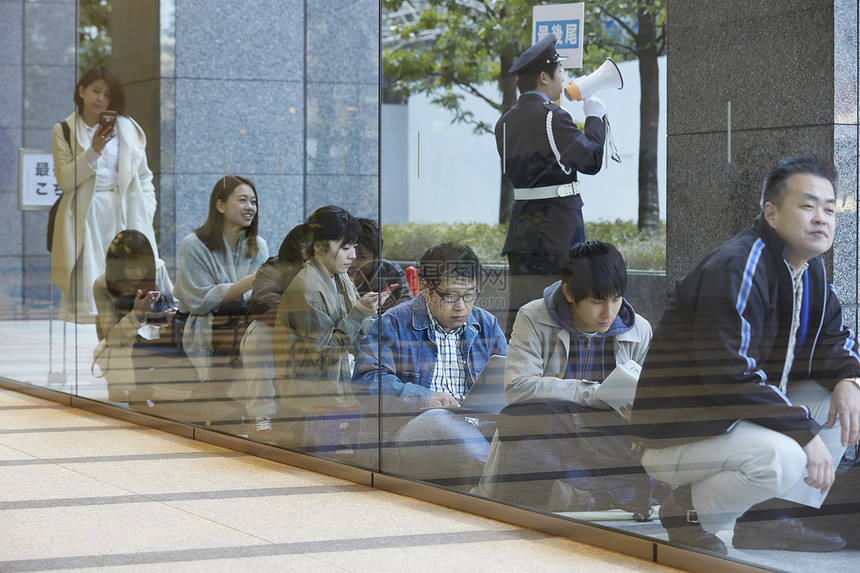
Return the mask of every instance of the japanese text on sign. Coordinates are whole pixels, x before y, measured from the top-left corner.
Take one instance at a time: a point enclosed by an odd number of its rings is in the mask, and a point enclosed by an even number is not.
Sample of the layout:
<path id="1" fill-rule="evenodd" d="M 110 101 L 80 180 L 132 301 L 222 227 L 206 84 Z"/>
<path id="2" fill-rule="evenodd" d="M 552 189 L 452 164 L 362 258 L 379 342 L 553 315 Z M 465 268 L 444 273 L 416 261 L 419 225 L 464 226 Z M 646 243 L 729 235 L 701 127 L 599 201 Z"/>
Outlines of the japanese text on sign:
<path id="1" fill-rule="evenodd" d="M 48 210 L 62 193 L 58 186 L 54 172 L 52 154 L 50 150 L 19 149 L 19 210 Z"/>
<path id="2" fill-rule="evenodd" d="M 582 23 L 578 20 L 567 20 L 563 21 L 546 21 L 537 23 L 537 39 L 539 41 L 551 34 L 557 38 L 556 48 L 560 50 L 563 49 L 577 49 L 580 47 L 579 40 L 579 28 Z"/>
<path id="3" fill-rule="evenodd" d="M 557 39 L 556 50 L 562 56 L 569 58 L 561 63 L 564 68 L 578 68 L 582 66 L 582 55 L 584 44 L 584 3 L 538 5 L 534 6 L 532 15 L 533 23 L 533 43 L 536 43 L 550 35 L 554 35 Z"/>

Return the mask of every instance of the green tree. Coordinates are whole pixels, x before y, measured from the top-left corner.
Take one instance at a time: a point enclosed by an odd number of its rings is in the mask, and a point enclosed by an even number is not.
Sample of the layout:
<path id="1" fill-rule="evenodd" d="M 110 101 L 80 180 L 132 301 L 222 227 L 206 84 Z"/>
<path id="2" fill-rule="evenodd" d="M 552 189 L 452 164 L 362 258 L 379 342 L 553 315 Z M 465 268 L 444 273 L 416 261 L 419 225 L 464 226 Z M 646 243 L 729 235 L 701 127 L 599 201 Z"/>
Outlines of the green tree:
<path id="1" fill-rule="evenodd" d="M 418 18 L 388 19 L 391 37 L 383 54 L 383 73 L 394 94 L 423 93 L 453 114 L 453 122 L 472 125 L 476 133 L 492 133 L 494 126 L 476 119 L 470 111 L 463 109 L 463 91 L 475 95 L 502 114 L 517 102 L 516 76 L 507 73 L 517 56 L 530 45 L 532 12 L 533 5 L 549 3 L 543 0 L 385 0 L 384 7 L 389 14 L 403 12 L 409 5 L 418 11 Z M 583 70 L 596 68 L 607 55 L 620 61 L 638 57 L 642 76 L 639 184 L 639 230 L 651 233 L 659 230 L 659 208 L 657 190 L 656 157 L 659 101 L 657 57 L 665 51 L 665 0 L 603 0 L 586 3 L 586 49 Z M 507 223 L 513 189 L 502 175 L 500 210 L 500 221 Z M 487 91 L 486 86 L 496 86 L 498 90 Z"/>
<path id="2" fill-rule="evenodd" d="M 601 18 L 612 26 L 590 26 L 587 42 L 589 55 L 614 54 L 619 60 L 638 59 L 641 86 L 640 91 L 640 130 L 638 180 L 638 230 L 653 236 L 660 231 L 657 171 L 657 148 L 659 137 L 659 81 L 658 58 L 665 53 L 666 45 L 665 27 L 666 17 L 666 0 L 604 0 L 585 4 L 590 13 Z"/>
<path id="3" fill-rule="evenodd" d="M 94 66 L 109 66 L 111 57 L 110 13 L 111 7 L 109 0 L 80 0 L 79 9 L 79 68 L 82 73 Z"/>

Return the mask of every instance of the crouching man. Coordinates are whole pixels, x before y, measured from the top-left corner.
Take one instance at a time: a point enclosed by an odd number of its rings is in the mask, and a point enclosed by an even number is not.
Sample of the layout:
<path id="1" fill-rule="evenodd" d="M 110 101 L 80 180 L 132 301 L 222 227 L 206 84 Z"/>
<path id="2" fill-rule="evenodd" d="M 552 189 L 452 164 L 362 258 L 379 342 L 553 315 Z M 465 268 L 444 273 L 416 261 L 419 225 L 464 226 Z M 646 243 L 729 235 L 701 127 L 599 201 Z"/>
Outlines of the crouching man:
<path id="1" fill-rule="evenodd" d="M 642 438 L 642 464 L 651 476 L 678 487 L 663 502 L 659 515 L 671 541 L 725 554 L 728 550 L 716 532 L 733 529 L 733 546 L 742 549 L 775 549 L 801 551 L 834 551 L 846 545 L 839 535 L 815 530 L 789 515 L 791 504 L 780 497 L 816 507 L 835 480 L 835 464 L 842 456 L 846 445 L 860 439 L 860 366 L 853 333 L 843 325 L 840 303 L 830 284 L 822 255 L 831 248 L 834 239 L 837 174 L 832 164 L 811 158 L 787 158 L 777 163 L 766 176 L 761 201 L 762 211 L 749 227 L 713 251 L 677 285 L 673 299 L 660 322 L 646 360 L 634 403 L 631 431 Z"/>

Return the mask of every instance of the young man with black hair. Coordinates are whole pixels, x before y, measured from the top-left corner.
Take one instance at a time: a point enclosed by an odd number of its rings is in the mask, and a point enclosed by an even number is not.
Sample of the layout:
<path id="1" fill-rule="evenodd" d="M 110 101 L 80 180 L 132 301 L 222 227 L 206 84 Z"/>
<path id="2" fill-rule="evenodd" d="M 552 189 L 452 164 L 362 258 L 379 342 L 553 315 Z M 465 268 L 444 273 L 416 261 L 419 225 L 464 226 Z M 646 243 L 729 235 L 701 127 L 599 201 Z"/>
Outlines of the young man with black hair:
<path id="1" fill-rule="evenodd" d="M 481 482 L 482 493 L 495 498 L 552 511 L 579 511 L 617 507 L 632 511 L 644 520 L 650 513 L 650 483 L 632 451 L 625 418 L 598 397 L 598 387 L 615 368 L 632 360 L 641 365 L 651 338 L 651 326 L 623 297 L 627 283 L 627 271 L 622 256 L 613 245 L 598 241 L 576 244 L 561 261 L 562 279 L 546 288 L 543 298 L 528 302 L 517 314 L 506 363 L 505 387 L 508 403 L 499 420 L 499 432 Z M 601 471 L 625 469 L 614 476 L 600 477 Z"/>
<path id="2" fill-rule="evenodd" d="M 478 297 L 482 268 L 472 248 L 460 242 L 441 242 L 432 247 L 420 258 L 418 271 L 422 291 L 414 300 L 397 306 L 383 314 L 373 325 L 368 335 L 360 341 L 353 376 L 353 387 L 364 386 L 372 396 L 382 396 L 382 424 L 394 425 L 397 414 L 408 420 L 396 437 L 398 465 L 387 467 L 407 476 L 448 485 L 468 487 L 480 474 L 489 450 L 489 441 L 495 428 L 495 419 L 491 416 L 460 412 L 442 408 L 457 406 L 471 388 L 492 355 L 506 355 L 507 343 L 495 317 L 488 312 L 474 306 Z"/>
<path id="3" fill-rule="evenodd" d="M 638 384 L 631 427 L 643 447 L 642 464 L 651 476 L 678 487 L 663 502 L 659 515 L 671 541 L 720 553 L 728 550 L 716 533 L 732 527 L 734 548 L 832 552 L 846 546 L 840 535 L 811 529 L 809 523 L 793 517 L 796 500 L 815 506 L 835 481 L 835 467 L 847 446 L 860 440 L 860 364 L 853 332 L 843 324 L 841 307 L 822 258 L 834 243 L 837 171 L 831 163 L 813 158 L 794 157 L 780 160 L 765 177 L 760 212 L 751 225 L 709 254 L 681 281 L 657 329 Z"/>
<path id="4" fill-rule="evenodd" d="M 398 284 L 381 308 L 383 312 L 402 302 L 413 298 L 408 286 L 404 271 L 397 263 L 381 258 L 381 251 L 383 244 L 377 222 L 369 218 L 358 218 L 361 228 L 361 232 L 356 250 L 356 256 L 349 268 L 348 273 L 361 296 L 369 292 L 382 292 L 387 287 L 393 284 Z"/>

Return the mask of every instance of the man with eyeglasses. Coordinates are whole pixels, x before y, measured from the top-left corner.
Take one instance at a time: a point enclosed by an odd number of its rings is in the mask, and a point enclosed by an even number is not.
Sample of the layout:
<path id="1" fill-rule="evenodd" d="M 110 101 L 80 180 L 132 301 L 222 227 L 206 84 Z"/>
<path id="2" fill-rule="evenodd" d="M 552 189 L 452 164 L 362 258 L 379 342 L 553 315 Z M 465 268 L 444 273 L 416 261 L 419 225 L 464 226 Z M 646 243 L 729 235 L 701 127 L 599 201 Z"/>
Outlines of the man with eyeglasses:
<path id="1" fill-rule="evenodd" d="M 402 303 L 383 314 L 359 345 L 352 386 L 365 386 L 373 397 L 381 395 L 383 432 L 393 438 L 398 416 L 407 420 L 396 438 L 398 464 L 386 468 L 414 478 L 466 487 L 479 476 L 489 450 L 489 442 L 495 429 L 495 417 L 455 411 L 457 407 L 472 386 L 492 355 L 507 355 L 507 343 L 496 318 L 488 312 L 474 306 L 478 298 L 482 272 L 480 262 L 472 249 L 461 242 L 441 242 L 430 248 L 420 259 L 418 269 L 421 292 L 414 300 Z M 384 463 L 393 456 L 383 456 Z"/>

